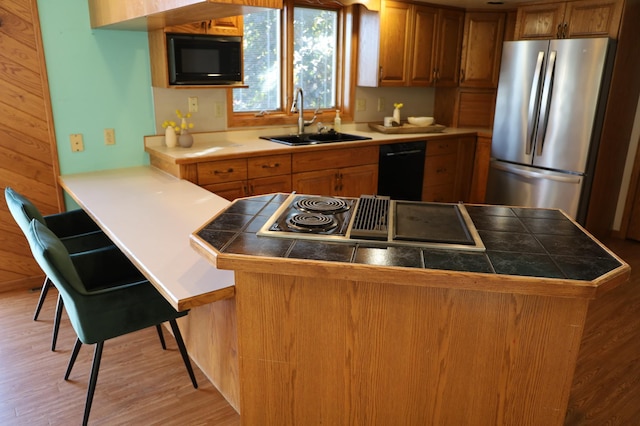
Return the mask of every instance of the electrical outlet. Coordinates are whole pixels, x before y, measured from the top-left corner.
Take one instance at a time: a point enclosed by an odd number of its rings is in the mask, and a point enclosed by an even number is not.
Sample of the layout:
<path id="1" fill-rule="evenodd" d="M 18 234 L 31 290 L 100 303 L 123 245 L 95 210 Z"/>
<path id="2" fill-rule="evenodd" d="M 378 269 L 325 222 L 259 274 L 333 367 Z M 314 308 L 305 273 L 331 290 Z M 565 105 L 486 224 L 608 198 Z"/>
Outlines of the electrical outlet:
<path id="1" fill-rule="evenodd" d="M 189 97 L 188 100 L 188 111 L 192 113 L 198 112 L 198 98 L 196 97 Z"/>
<path id="2" fill-rule="evenodd" d="M 364 99 L 356 99 L 356 112 L 361 112 L 366 111 L 366 100 Z"/>
<path id="3" fill-rule="evenodd" d="M 108 128 L 104 129 L 104 139 L 105 145 L 114 145 L 115 143 L 115 132 L 113 128 Z"/>
<path id="4" fill-rule="evenodd" d="M 83 139 L 83 138 L 82 134 L 71 134 L 70 137 L 71 148 L 72 152 L 80 152 L 84 150 Z"/>
<path id="5" fill-rule="evenodd" d="M 224 115 L 224 108 L 222 103 L 215 103 L 214 108 L 215 108 L 214 115 L 217 118 L 222 118 Z"/>
<path id="6" fill-rule="evenodd" d="M 384 110 L 385 102 L 384 98 L 381 98 L 381 97 L 377 99 L 377 111 L 380 112 Z"/>

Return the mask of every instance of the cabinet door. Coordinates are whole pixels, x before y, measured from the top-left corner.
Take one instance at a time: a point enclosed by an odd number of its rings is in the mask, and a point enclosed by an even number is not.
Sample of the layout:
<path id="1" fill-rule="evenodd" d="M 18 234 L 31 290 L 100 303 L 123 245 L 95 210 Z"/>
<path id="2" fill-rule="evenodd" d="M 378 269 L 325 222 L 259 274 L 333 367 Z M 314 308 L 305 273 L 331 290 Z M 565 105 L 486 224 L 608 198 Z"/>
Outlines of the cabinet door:
<path id="1" fill-rule="evenodd" d="M 370 165 L 366 165 L 346 168 L 339 170 L 339 194 L 348 197 L 358 197 L 363 194 L 372 195 L 377 193 L 378 172 L 378 168 L 377 164 L 372 164 Z"/>
<path id="2" fill-rule="evenodd" d="M 410 38 L 412 22 L 411 17 L 412 6 L 410 4 L 388 1 L 382 3 L 380 30 L 380 85 L 385 86 L 403 86 L 407 84 L 407 70 L 409 65 L 410 45 Z"/>
<path id="3" fill-rule="evenodd" d="M 191 23 L 166 27 L 165 26 L 164 33 L 175 33 L 198 34 L 207 34 L 207 27 L 208 21 L 200 21 Z"/>
<path id="4" fill-rule="evenodd" d="M 409 86 L 429 86 L 433 85 L 434 79 L 434 47 L 436 46 L 438 10 L 432 7 L 422 6 L 415 6 L 413 39 L 411 57 L 411 73 L 409 77 Z"/>
<path id="5" fill-rule="evenodd" d="M 616 39 L 620 22 L 622 10 L 622 1 L 618 0 L 586 0 L 567 3 L 565 15 L 565 26 L 562 34 L 564 38 L 603 37 L 610 37 Z"/>
<path id="6" fill-rule="evenodd" d="M 436 53 L 436 85 L 440 87 L 455 87 L 458 85 L 461 55 L 462 40 L 464 25 L 464 12 L 451 9 L 440 9 L 438 17 L 438 35 Z"/>
<path id="7" fill-rule="evenodd" d="M 282 175 L 280 176 L 276 176 L 252 179 L 248 180 L 248 190 L 251 195 L 255 195 L 268 194 L 278 192 L 292 192 L 292 186 L 291 175 Z"/>
<path id="8" fill-rule="evenodd" d="M 228 182 L 215 184 L 203 185 L 202 187 L 207 190 L 216 194 L 230 201 L 250 195 L 247 188 L 246 181 L 235 181 L 233 182 Z"/>
<path id="9" fill-rule="evenodd" d="M 460 87 L 476 87 L 497 88 L 505 26 L 506 14 L 502 13 L 471 12 L 466 14 L 465 22 L 460 81 Z"/>
<path id="10" fill-rule="evenodd" d="M 243 36 L 243 16 L 229 16 L 231 17 L 217 18 L 207 21 L 207 34 L 219 35 L 238 36 Z"/>
<path id="11" fill-rule="evenodd" d="M 564 22 L 565 7 L 565 3 L 550 3 L 546 4 L 534 5 L 518 7 L 515 35 L 515 40 L 532 39 L 547 39 L 560 38 Z"/>
<path id="12" fill-rule="evenodd" d="M 322 170 L 299 173 L 294 173 L 292 176 L 292 182 L 293 190 L 301 194 L 320 195 L 339 195 L 338 174 L 338 169 L 330 169 L 328 170 Z"/>

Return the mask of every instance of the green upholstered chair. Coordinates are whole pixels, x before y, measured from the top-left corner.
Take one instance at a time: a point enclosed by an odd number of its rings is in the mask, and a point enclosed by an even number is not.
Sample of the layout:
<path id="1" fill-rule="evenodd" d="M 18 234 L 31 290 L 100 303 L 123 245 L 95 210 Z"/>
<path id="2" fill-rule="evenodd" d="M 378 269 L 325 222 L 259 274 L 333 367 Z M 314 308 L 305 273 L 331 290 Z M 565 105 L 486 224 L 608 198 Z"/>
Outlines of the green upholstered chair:
<path id="1" fill-rule="evenodd" d="M 117 271 L 110 262 L 110 258 L 105 258 L 105 251 L 99 250 L 74 256 L 70 255 L 61 241 L 48 228 L 34 219 L 28 228 L 27 237 L 34 257 L 59 291 L 63 299 L 72 325 L 78 335 L 64 379 L 68 379 L 79 350 L 82 344 L 96 344 L 86 400 L 83 423 L 87 423 L 89 416 L 97 379 L 104 342 L 109 339 L 169 321 L 194 388 L 198 386 L 176 320 L 189 312 L 177 312 L 148 281 L 118 286 L 112 286 L 112 280 L 118 280 Z"/>
<path id="2" fill-rule="evenodd" d="M 8 186 L 5 190 L 5 198 L 10 212 L 24 234 L 33 218 L 44 224 L 58 236 L 70 253 L 77 253 L 107 247 L 113 247 L 113 243 L 102 231 L 86 212 L 80 209 L 44 216 L 32 202 L 23 195 Z M 51 349 L 55 350 L 63 304 L 62 299 L 58 298 L 54 323 Z M 37 320 L 51 284 L 49 278 L 45 277 L 33 319 Z"/>

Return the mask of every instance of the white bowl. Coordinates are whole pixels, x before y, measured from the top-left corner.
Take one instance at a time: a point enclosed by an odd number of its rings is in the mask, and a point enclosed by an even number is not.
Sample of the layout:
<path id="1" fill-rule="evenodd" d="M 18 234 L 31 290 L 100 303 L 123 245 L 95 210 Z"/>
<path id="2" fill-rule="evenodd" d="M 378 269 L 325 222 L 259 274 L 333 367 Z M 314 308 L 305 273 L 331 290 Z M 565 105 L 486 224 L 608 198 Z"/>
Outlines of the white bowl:
<path id="1" fill-rule="evenodd" d="M 408 117 L 408 122 L 411 124 L 421 126 L 428 126 L 434 123 L 434 118 L 432 117 Z"/>

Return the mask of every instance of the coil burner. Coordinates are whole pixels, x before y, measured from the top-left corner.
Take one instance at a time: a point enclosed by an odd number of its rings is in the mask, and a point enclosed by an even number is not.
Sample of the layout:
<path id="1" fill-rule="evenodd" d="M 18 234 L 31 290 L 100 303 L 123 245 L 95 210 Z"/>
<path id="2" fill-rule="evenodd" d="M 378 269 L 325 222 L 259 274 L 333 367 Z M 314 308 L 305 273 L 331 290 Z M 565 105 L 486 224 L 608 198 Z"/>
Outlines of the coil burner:
<path id="1" fill-rule="evenodd" d="M 345 200 L 340 198 L 312 196 L 298 199 L 294 203 L 295 208 L 303 212 L 318 213 L 326 215 L 329 214 L 334 214 L 343 212 L 349 209 L 349 206 Z"/>
<path id="2" fill-rule="evenodd" d="M 355 199 L 308 195 L 292 195 L 290 199 L 282 209 L 274 214 L 275 220 L 267 231 L 281 234 L 285 233 L 295 239 L 295 234 L 335 236 L 345 236 L 353 208 L 357 200 Z"/>
<path id="3" fill-rule="evenodd" d="M 286 222 L 289 228 L 296 231 L 305 232 L 328 231 L 335 228 L 337 225 L 337 221 L 332 216 L 316 213 L 304 213 L 294 214 L 287 218 Z"/>

